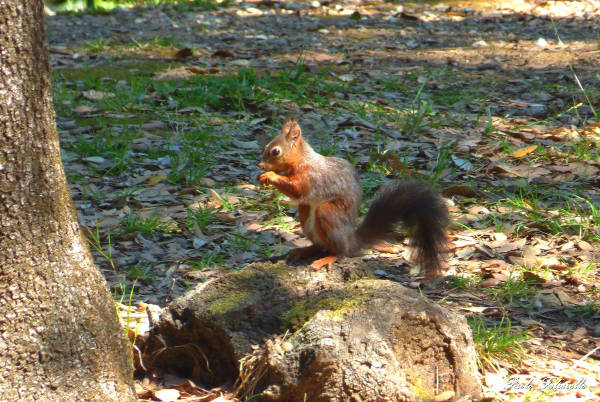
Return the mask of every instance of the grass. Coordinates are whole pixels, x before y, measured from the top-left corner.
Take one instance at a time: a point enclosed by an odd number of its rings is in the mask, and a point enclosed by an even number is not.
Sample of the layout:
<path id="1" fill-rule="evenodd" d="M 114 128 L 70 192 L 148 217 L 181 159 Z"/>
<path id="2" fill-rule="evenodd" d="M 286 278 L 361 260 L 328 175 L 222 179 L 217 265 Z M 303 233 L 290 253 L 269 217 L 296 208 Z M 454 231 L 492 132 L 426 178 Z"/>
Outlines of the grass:
<path id="1" fill-rule="evenodd" d="M 310 102 L 326 104 L 332 88 L 338 89 L 344 85 L 333 85 L 324 81 L 324 74 L 307 74 L 305 68 L 300 61 L 293 69 L 279 72 L 269 72 L 259 73 L 255 70 L 250 68 L 241 69 L 233 74 L 223 76 L 201 75 L 190 81 L 186 88 L 180 88 L 176 82 L 164 82 L 154 84 L 158 95 L 172 97 L 180 108 L 195 106 L 214 111 L 221 111 L 225 108 L 240 112 L 256 111 L 268 102 L 292 101 L 300 104 Z"/>
<path id="2" fill-rule="evenodd" d="M 434 124 L 430 121 L 435 115 L 432 103 L 422 97 L 422 93 L 425 86 L 424 82 L 418 89 L 411 103 L 409 108 L 406 112 L 399 116 L 396 122 L 403 133 L 404 133 L 408 136 L 412 136 L 422 131 L 427 127 Z"/>
<path id="3" fill-rule="evenodd" d="M 597 228 L 600 224 L 600 210 L 589 200 L 579 195 L 563 194 L 552 187 L 546 188 L 542 186 L 530 186 L 526 188 L 520 187 L 518 195 L 513 198 L 507 198 L 503 204 L 521 211 L 537 228 L 551 234 L 568 234 L 577 235 L 584 240 L 596 241 L 600 240 L 600 234 Z"/>
<path id="4" fill-rule="evenodd" d="M 499 324 L 487 326 L 482 318 L 478 316 L 475 316 L 468 321 L 473 331 L 473 339 L 478 356 L 478 363 L 481 368 L 488 367 L 498 371 L 500 366 L 498 361 L 507 361 L 514 365 L 520 365 L 523 355 L 523 348 L 522 343 L 529 338 L 528 331 L 512 325 L 508 317 L 503 316 Z"/>
<path id="5" fill-rule="evenodd" d="M 516 279 L 511 275 L 505 282 L 496 288 L 491 288 L 487 290 L 491 295 L 502 303 L 516 304 L 520 306 L 529 306 L 534 295 L 535 295 L 535 290 L 531 287 L 533 281 Z"/>
<path id="6" fill-rule="evenodd" d="M 111 236 L 109 231 L 106 235 L 107 246 L 103 246 L 103 237 L 97 225 L 94 231 L 87 227 L 87 234 L 86 239 L 88 243 L 100 256 L 104 258 L 109 265 L 113 273 L 118 279 L 117 269 L 112 256 Z M 124 297 L 126 284 L 123 280 L 118 280 L 118 286 L 119 294 L 115 293 L 115 299 Z"/>
<path id="7" fill-rule="evenodd" d="M 465 275 L 463 276 L 453 276 L 448 278 L 446 282 L 451 288 L 462 289 L 473 288 L 477 286 L 481 281 L 481 279 L 473 275 Z"/>
<path id="8" fill-rule="evenodd" d="M 131 168 L 133 160 L 130 149 L 130 142 L 133 137 L 124 133 L 118 136 L 112 134 L 105 131 L 91 138 L 87 135 L 83 135 L 75 137 L 75 141 L 69 145 L 65 145 L 65 149 L 69 149 L 83 158 L 88 157 L 100 157 L 106 160 L 110 165 L 106 170 L 102 171 L 103 174 L 112 175 L 117 175 L 122 173 Z"/>
<path id="9" fill-rule="evenodd" d="M 191 130 L 184 133 L 179 140 L 179 144 L 171 147 L 168 153 L 170 158 L 170 172 L 168 175 L 169 182 L 176 184 L 194 185 L 209 172 L 210 162 L 216 153 L 224 150 L 223 143 L 212 129 L 203 129 L 201 130 Z"/>
<path id="10" fill-rule="evenodd" d="M 122 221 L 122 228 L 124 233 L 131 234 L 138 233 L 144 235 L 153 235 L 159 233 L 169 233 L 177 230 L 173 225 L 173 224 L 165 220 L 157 214 L 154 214 L 146 218 L 140 216 L 135 214 L 128 214 Z"/>
<path id="11" fill-rule="evenodd" d="M 198 208 L 193 209 L 189 208 L 187 209 L 186 228 L 191 232 L 193 232 L 195 228 L 202 230 L 206 229 L 208 225 L 214 222 L 217 211 L 199 206 Z"/>
<path id="12" fill-rule="evenodd" d="M 227 260 L 228 256 L 218 251 L 210 251 L 205 253 L 199 258 L 192 259 L 185 261 L 190 267 L 191 270 L 199 270 L 212 269 L 221 264 Z"/>
<path id="13" fill-rule="evenodd" d="M 430 175 L 430 182 L 435 185 L 439 183 L 444 177 L 450 173 L 448 170 L 452 170 L 455 168 L 450 168 L 453 153 L 451 149 L 448 145 L 442 145 L 439 150 L 437 158 L 432 168 Z"/>
<path id="14" fill-rule="evenodd" d="M 220 272 L 236 269 L 251 261 L 282 254 L 291 246 L 281 241 L 281 232 L 295 232 L 299 228 L 290 206 L 278 192 L 249 186 L 256 183 L 258 150 L 238 146 L 274 132 L 285 115 L 302 108 L 301 120 L 314 123 L 306 129 L 315 148 L 323 154 L 347 157 L 359 170 L 366 207 L 382 181 L 415 174 L 442 190 L 451 185 L 469 185 L 478 195 L 453 197 L 453 210 L 466 216 L 472 207 L 484 206 L 490 213 L 481 213 L 454 230 L 465 232 L 483 243 L 494 238 L 493 232 L 504 232 L 510 241 L 527 236 L 528 243 L 539 238 L 559 245 L 586 239 L 595 248 L 600 240 L 600 214 L 594 189 L 595 179 L 576 174 L 566 180 L 551 174 L 549 183 L 517 177 L 500 177 L 486 168 L 497 160 L 514 165 L 537 164 L 544 167 L 579 162 L 597 166 L 600 147 L 594 136 L 581 134 L 578 140 L 552 138 L 553 129 L 590 123 L 597 110 L 598 89 L 585 87 L 588 78 L 568 80 L 536 79 L 503 68 L 490 73 L 444 66 L 426 68 L 422 59 L 414 70 L 402 71 L 375 79 L 361 71 L 352 71 L 355 79 L 349 82 L 339 79 L 350 66 L 345 64 L 305 65 L 301 56 L 293 66 L 276 63 L 267 67 L 238 68 L 226 59 L 169 61 L 179 46 L 190 46 L 168 33 L 143 41 L 120 35 L 96 39 L 77 50 L 89 63 L 54 70 L 54 97 L 61 133 L 69 176 L 80 211 L 107 211 L 122 222 L 110 228 L 96 229 L 90 239 L 99 263 L 113 283 L 114 297 L 131 306 L 139 289 L 157 279 L 172 266 L 178 266 L 175 276 L 186 269 L 207 271 L 205 275 L 178 276 L 176 285 L 191 286 Z M 598 263 L 567 252 L 557 268 L 513 267 L 524 276 L 515 275 L 489 293 L 479 285 L 482 275 L 478 271 L 465 274 L 459 260 L 458 275 L 447 280 L 455 294 L 473 293 L 510 315 L 523 310 L 535 316 L 537 286 L 525 278 L 546 278 L 546 274 L 564 282 L 566 288 L 583 282 L 585 304 L 564 307 L 564 315 L 572 321 L 593 320 L 598 313 L 598 291 L 594 286 Z M 507 316 L 492 324 L 477 316 L 471 322 L 481 367 L 496 369 L 521 363 L 528 332 L 512 325 Z M 515 118 L 504 101 L 517 98 L 522 94 L 503 92 L 517 75 L 525 93 L 572 93 L 570 103 L 548 102 L 548 116 Z M 166 255 L 151 265 L 130 260 L 140 234 L 163 249 Z M 210 74 L 198 75 L 189 80 L 155 81 L 154 73 L 186 65 L 190 62 L 205 70 L 217 66 Z M 181 11 L 212 10 L 227 4 L 199 0 L 172 2 L 167 7 Z M 345 128 L 338 122 L 358 116 L 376 128 Z M 537 151 L 522 158 L 511 158 L 514 151 L 537 143 Z M 87 100 L 83 94 L 91 89 L 115 95 L 97 100 Z M 149 208 L 163 211 L 162 207 L 177 210 L 172 216 L 142 214 Z M 148 132 L 138 127 L 150 121 L 162 121 L 165 127 Z M 180 243 L 187 253 L 175 258 L 169 252 Z M 207 34 L 213 29 L 206 18 L 196 26 Z M 509 262 L 511 254 L 491 249 L 498 259 Z M 95 110 L 88 114 L 76 113 L 74 109 L 84 104 Z M 315 308 L 336 307 L 340 300 L 328 300 Z M 248 196 L 234 191 L 240 183 L 251 189 Z M 224 196 L 218 203 L 208 193 L 213 189 Z M 104 157 L 104 164 L 84 160 L 91 157 Z M 466 150 L 459 148 L 463 140 L 473 142 Z M 473 169 L 462 169 L 462 160 L 472 163 Z M 257 230 L 245 228 L 257 221 L 262 226 Z M 470 259 L 488 259 L 476 251 Z M 262 117 L 268 120 L 257 125 L 249 123 Z M 160 176 L 165 180 L 149 183 L 147 179 Z M 83 133 L 76 131 L 87 126 L 94 129 Z M 237 201 L 229 202 L 228 194 L 235 194 Z M 113 250 L 120 250 L 119 258 L 113 258 Z M 249 65 L 261 66 L 259 58 Z"/>
<path id="15" fill-rule="evenodd" d="M 152 265 L 143 266 L 137 263 L 136 265 L 128 269 L 126 276 L 128 279 L 137 281 L 148 282 L 152 282 L 155 276 L 152 272 Z"/>
<path id="16" fill-rule="evenodd" d="M 600 313 L 600 306 L 597 302 L 591 301 L 583 305 L 574 306 L 569 308 L 569 311 L 572 315 L 572 319 L 577 321 L 584 320 L 595 316 Z"/>
<path id="17" fill-rule="evenodd" d="M 212 11 L 232 4 L 232 0 L 225 0 L 221 1 L 217 0 L 154 0 L 62 0 L 50 0 L 49 2 L 56 7 L 59 12 L 72 13 L 77 13 L 82 12 L 94 14 L 95 13 L 106 13 L 121 8 L 129 8 L 142 5 L 157 5 L 170 6 L 176 9 L 189 10 Z"/>

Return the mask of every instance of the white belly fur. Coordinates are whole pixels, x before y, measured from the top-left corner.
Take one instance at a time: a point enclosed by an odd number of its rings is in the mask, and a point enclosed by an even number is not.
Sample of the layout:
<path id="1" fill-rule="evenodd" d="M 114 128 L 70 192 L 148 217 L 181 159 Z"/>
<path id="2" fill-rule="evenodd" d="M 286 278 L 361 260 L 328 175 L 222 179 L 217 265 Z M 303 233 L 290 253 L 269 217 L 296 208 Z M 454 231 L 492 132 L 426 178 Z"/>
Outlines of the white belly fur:
<path id="1" fill-rule="evenodd" d="M 315 228 L 316 216 L 315 218 L 316 212 L 316 208 L 320 204 L 317 203 L 313 204 L 309 204 L 309 215 L 303 227 L 303 231 L 306 236 L 315 244 L 323 247 L 325 246 L 317 232 Z"/>

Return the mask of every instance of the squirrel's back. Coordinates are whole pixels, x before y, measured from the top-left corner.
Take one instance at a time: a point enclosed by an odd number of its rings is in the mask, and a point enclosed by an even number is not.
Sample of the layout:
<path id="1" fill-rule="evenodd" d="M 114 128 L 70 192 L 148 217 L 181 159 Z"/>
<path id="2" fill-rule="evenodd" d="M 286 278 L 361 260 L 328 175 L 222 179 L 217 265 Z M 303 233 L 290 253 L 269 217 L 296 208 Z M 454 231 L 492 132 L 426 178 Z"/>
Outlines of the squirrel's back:
<path id="1" fill-rule="evenodd" d="M 313 151 L 314 156 L 307 160 L 305 172 L 309 183 L 311 184 L 309 193 L 299 202 L 322 202 L 333 201 L 339 199 L 345 199 L 351 207 L 349 211 L 352 215 L 354 221 L 357 217 L 362 197 L 362 190 L 357 172 L 348 160 L 340 158 L 323 156 Z"/>

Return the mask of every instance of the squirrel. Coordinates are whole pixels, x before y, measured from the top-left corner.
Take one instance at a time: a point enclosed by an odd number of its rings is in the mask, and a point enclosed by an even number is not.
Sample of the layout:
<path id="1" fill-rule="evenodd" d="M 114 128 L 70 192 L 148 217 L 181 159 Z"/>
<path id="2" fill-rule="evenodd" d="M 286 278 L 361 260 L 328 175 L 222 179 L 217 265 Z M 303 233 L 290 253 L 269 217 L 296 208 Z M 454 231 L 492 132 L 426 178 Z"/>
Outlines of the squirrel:
<path id="1" fill-rule="evenodd" d="M 257 179 L 262 185 L 272 184 L 285 195 L 298 202 L 298 213 L 303 232 L 314 245 L 291 250 L 287 258 L 296 261 L 327 251 L 330 255 L 312 262 L 311 267 L 315 270 L 330 266 L 340 256 L 358 256 L 366 249 L 376 246 L 392 234 L 397 223 L 402 222 L 408 229 L 412 244 L 416 249 L 416 262 L 423 267 L 428 278 L 436 278 L 441 272 L 441 257 L 445 250 L 446 241 L 445 228 L 448 222 L 448 213 L 444 201 L 427 186 L 414 179 L 405 179 L 383 187 L 376 195 L 362 223 L 356 227 L 362 196 L 362 191 L 357 172 L 348 160 L 335 157 L 327 157 L 318 153 L 303 139 L 301 129 L 296 121 L 286 121 L 280 133 L 265 146 L 259 166 L 264 172 Z"/>

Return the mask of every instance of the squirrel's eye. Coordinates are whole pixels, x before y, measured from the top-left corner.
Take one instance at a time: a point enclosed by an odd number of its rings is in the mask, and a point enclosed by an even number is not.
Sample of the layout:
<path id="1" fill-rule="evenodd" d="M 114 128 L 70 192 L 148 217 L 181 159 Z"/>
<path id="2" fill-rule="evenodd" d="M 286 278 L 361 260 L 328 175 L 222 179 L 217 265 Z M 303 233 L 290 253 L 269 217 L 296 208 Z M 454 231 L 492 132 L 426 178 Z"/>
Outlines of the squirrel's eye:
<path id="1" fill-rule="evenodd" d="M 281 153 L 281 149 L 278 147 L 276 147 L 271 150 L 271 155 L 273 156 L 277 156 Z"/>

